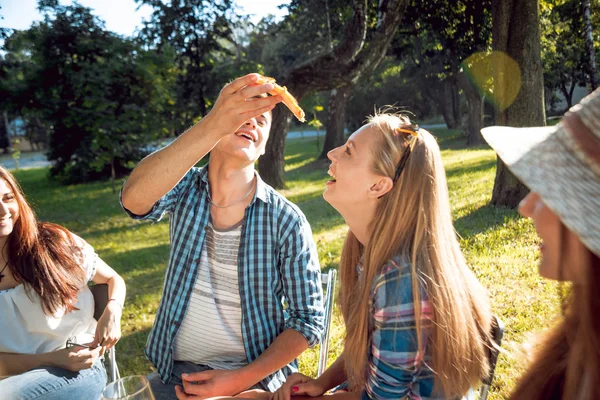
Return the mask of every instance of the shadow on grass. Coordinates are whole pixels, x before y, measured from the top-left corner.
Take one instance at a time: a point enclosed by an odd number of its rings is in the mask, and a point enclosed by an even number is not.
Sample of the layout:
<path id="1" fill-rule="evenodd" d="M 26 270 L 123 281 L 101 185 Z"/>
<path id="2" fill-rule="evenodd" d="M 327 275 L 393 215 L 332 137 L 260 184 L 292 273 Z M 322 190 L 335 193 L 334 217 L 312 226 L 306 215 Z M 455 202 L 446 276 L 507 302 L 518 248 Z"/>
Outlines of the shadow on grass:
<path id="1" fill-rule="evenodd" d="M 454 223 L 455 228 L 461 237 L 466 239 L 481 233 L 495 229 L 499 226 L 520 218 L 519 214 L 515 210 L 507 208 L 499 208 L 489 205 L 481 207 L 462 217 L 455 220 Z"/>
<path id="2" fill-rule="evenodd" d="M 308 163 L 300 165 L 297 167 L 289 169 L 286 173 L 286 181 L 291 182 L 295 180 L 294 178 L 300 177 L 304 180 L 321 178 L 326 177 L 329 166 L 331 162 L 326 159 L 317 159 Z"/>
<path id="3" fill-rule="evenodd" d="M 308 156 L 305 154 L 297 153 L 299 154 L 296 154 L 288 156 L 285 157 L 285 163 L 289 165 L 289 164 L 293 164 L 297 162 L 302 161 Z"/>
<path id="4" fill-rule="evenodd" d="M 122 377 L 133 375 L 146 375 L 154 371 L 151 364 L 147 359 L 144 353 L 144 348 L 151 328 L 147 328 L 142 330 L 135 330 L 123 336 L 118 343 L 116 347 L 116 358 L 120 373 Z"/>
<path id="5" fill-rule="evenodd" d="M 458 176 L 465 175 L 469 175 L 475 172 L 480 172 L 489 170 L 495 168 L 496 164 L 496 159 L 482 159 L 484 160 L 479 160 L 467 162 L 460 162 L 458 165 L 446 168 L 446 175 L 448 179 Z"/>
<path id="6" fill-rule="evenodd" d="M 150 247 L 146 247 L 124 251 L 119 251 L 115 252 L 110 250 L 110 249 L 103 251 L 102 258 L 110 265 L 120 265 L 119 272 L 125 274 L 135 273 L 136 277 L 141 276 L 139 266 L 142 265 L 150 266 L 155 265 L 162 265 L 163 269 L 167 265 L 170 248 L 170 244 L 161 244 Z"/>
<path id="7" fill-rule="evenodd" d="M 467 146 L 467 138 L 465 134 L 462 130 L 453 130 L 441 128 L 439 129 L 434 129 L 428 130 L 436 139 L 441 150 L 466 150 L 489 149 L 489 146 L 485 145 L 486 144 L 471 147 Z"/>

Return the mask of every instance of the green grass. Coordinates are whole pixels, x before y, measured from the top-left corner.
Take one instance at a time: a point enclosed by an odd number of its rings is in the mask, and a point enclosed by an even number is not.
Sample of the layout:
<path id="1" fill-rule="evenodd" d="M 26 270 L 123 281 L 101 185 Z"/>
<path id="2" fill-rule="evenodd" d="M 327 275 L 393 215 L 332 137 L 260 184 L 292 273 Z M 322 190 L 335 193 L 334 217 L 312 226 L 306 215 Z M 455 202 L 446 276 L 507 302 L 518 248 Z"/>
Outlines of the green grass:
<path id="1" fill-rule="evenodd" d="M 501 355 L 490 399 L 501 399 L 507 397 L 523 365 L 522 345 L 531 333 L 538 332 L 549 325 L 559 311 L 555 285 L 540 278 L 536 269 L 538 240 L 530 222 L 519 217 L 515 210 L 499 209 L 488 206 L 492 190 L 495 170 L 495 154 L 486 147 L 467 149 L 459 132 L 444 130 L 432 130 L 438 136 L 447 172 L 453 217 L 467 260 L 481 281 L 489 290 L 494 311 L 506 324 L 504 348 L 508 350 Z M 142 223 L 130 220 L 120 208 L 117 194 L 112 193 L 110 183 L 106 182 L 64 187 L 47 179 L 47 169 L 18 171 L 17 176 L 40 218 L 64 225 L 90 242 L 104 260 L 123 276 L 128 286 L 127 300 L 122 320 L 123 336 L 118 345 L 118 361 L 123 375 L 148 373 L 153 369 L 142 353 L 144 344 L 158 306 L 169 248 L 168 222 Z M 341 217 L 322 198 L 328 163 L 315 160 L 319 153 L 315 139 L 288 140 L 286 151 L 286 179 L 288 187 L 282 193 L 301 207 L 311 224 L 323 270 L 337 267 L 346 228 Z M 330 363 L 342 349 L 343 328 L 340 315 L 336 312 L 330 348 Z M 317 348 L 302 355 L 300 362 L 301 371 L 310 374 L 316 374 Z"/>

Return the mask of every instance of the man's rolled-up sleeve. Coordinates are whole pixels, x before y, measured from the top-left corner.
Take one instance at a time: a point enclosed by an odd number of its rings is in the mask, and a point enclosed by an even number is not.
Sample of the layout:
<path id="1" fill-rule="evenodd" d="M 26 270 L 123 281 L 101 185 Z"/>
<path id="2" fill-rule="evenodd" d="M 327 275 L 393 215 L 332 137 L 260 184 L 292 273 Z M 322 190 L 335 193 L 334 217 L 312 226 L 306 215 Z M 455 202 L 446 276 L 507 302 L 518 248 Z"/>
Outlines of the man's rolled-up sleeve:
<path id="1" fill-rule="evenodd" d="M 198 168 L 192 168 L 177 184 L 177 185 L 155 203 L 152 208 L 148 213 L 141 215 L 135 214 L 123 206 L 122 198 L 123 186 L 120 191 L 119 198 L 122 209 L 133 219 L 138 220 L 149 220 L 155 222 L 157 222 L 161 220 L 165 214 L 173 212 L 182 195 L 196 179 L 198 172 Z"/>
<path id="2" fill-rule="evenodd" d="M 310 347 L 317 345 L 320 341 L 324 325 L 323 297 L 318 256 L 309 223 L 302 215 L 289 224 L 282 234 L 282 239 L 280 243 L 280 254 L 279 261 L 285 294 L 288 305 L 287 311 L 289 316 L 286 322 L 286 328 L 296 330 L 305 337 Z"/>

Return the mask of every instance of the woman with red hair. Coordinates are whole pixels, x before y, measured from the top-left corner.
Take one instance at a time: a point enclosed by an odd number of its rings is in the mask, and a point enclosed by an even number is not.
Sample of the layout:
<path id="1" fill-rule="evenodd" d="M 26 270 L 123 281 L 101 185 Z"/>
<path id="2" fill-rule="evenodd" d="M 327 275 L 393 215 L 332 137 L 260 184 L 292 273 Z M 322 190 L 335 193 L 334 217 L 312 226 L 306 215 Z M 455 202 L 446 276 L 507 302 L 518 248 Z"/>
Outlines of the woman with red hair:
<path id="1" fill-rule="evenodd" d="M 118 274 L 98 257 L 93 248 L 82 239 L 59 225 L 39 222 L 14 177 L 5 168 L 0 167 L 0 333 L 0 399 L 99 399 L 106 382 L 106 375 L 101 358 L 105 350 L 115 345 L 120 337 L 120 319 L 125 296 L 125 283 Z M 94 299 L 87 285 L 89 281 L 107 284 L 110 299 L 100 319 L 94 320 Z"/>

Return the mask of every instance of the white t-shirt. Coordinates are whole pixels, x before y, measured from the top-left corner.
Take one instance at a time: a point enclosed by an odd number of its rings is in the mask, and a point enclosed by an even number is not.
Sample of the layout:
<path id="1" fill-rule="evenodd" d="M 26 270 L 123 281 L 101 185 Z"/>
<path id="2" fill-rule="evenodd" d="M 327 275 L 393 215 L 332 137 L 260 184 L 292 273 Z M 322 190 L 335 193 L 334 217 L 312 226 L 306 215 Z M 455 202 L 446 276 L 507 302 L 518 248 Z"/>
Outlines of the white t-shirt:
<path id="1" fill-rule="evenodd" d="M 49 316 L 44 313 L 39 296 L 32 289 L 28 297 L 25 284 L 20 284 L 14 288 L 0 291 L 0 352 L 4 352 L 24 354 L 38 354 L 58 350 L 66 347 L 66 343 L 69 338 L 73 338 L 78 343 L 83 344 L 92 342 L 96 327 L 96 322 L 93 317 L 94 311 L 94 300 L 91 292 L 87 286 L 87 282 L 95 276 L 97 255 L 92 247 L 81 239 L 76 237 L 77 242 L 83 243 L 82 251 L 83 259 L 82 266 L 87 274 L 86 284 L 79 293 L 75 307 L 79 309 L 66 313 L 64 309 L 58 310 L 54 316 Z"/>
<path id="2" fill-rule="evenodd" d="M 184 318 L 175 338 L 173 359 L 180 361 L 188 361 L 209 366 L 214 369 L 237 369 L 247 364 L 241 327 L 242 316 L 238 277 L 238 256 L 242 222 L 228 229 L 222 230 L 215 229 L 210 222 L 207 227 L 206 239 L 203 246 L 198 274 Z"/>

